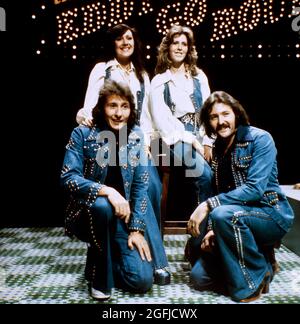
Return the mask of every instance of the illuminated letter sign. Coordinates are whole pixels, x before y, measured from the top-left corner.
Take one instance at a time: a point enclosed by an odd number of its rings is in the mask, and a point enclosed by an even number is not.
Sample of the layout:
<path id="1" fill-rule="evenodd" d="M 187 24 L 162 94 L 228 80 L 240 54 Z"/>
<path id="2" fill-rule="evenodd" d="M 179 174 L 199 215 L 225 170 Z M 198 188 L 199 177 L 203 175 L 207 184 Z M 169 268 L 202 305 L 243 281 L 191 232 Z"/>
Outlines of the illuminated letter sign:
<path id="1" fill-rule="evenodd" d="M 126 22 L 131 16 L 136 15 L 140 16 L 148 14 L 154 10 L 151 4 L 153 0 L 123 0 L 125 1 L 117 0 L 113 1 L 99 0 L 71 10 L 66 10 L 57 16 L 58 34 L 57 44 L 65 43 L 95 32 L 100 29 L 103 25 L 110 27 L 117 24 Z M 258 27 L 259 24 L 266 24 L 275 23 L 285 16 L 288 16 L 287 11 L 288 4 L 294 7 L 299 0 L 288 1 L 280 0 L 276 4 L 274 0 L 243 0 L 238 8 L 221 8 L 216 10 L 211 13 L 213 20 L 213 31 L 210 37 L 210 42 L 221 40 L 236 35 L 241 32 L 250 31 Z M 198 26 L 203 23 L 205 19 L 208 15 L 207 10 L 207 0 L 195 0 L 175 1 L 171 4 L 166 5 L 158 9 L 156 20 L 156 27 L 158 32 L 164 34 L 174 24 L 180 24 L 192 27 Z M 292 28 L 298 29 L 298 16 L 293 21 Z M 57 4 L 67 0 L 55 0 Z"/>
<path id="2" fill-rule="evenodd" d="M 262 20 L 263 18 L 264 24 L 273 23 L 279 21 L 284 15 L 286 4 L 285 0 L 280 2 L 279 15 L 275 18 L 273 0 L 264 1 L 252 0 L 247 0 L 242 3 L 240 7 L 237 11 L 232 8 L 227 8 L 213 12 L 212 14 L 214 21 L 214 27 L 213 34 L 211 40 L 212 41 L 223 39 L 238 34 L 239 31 L 249 31 L 255 29 Z"/>
<path id="3" fill-rule="evenodd" d="M 0 8 L 0 31 L 6 31 L 6 15 L 5 11 L 1 6 Z"/>
<path id="4" fill-rule="evenodd" d="M 293 19 L 292 22 L 292 27 L 293 31 L 298 32 L 300 32 L 300 7 L 295 7 L 293 11 L 293 14 L 298 14 L 298 16 Z"/>

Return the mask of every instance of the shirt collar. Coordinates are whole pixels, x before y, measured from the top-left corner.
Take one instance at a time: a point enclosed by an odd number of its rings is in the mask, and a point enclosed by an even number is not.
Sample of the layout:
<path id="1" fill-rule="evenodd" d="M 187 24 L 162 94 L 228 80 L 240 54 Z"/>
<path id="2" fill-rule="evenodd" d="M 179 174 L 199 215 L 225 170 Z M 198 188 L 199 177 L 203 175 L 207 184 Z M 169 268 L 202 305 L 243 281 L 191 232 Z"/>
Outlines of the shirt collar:
<path id="1" fill-rule="evenodd" d="M 118 59 L 114 59 L 112 60 L 108 62 L 107 61 L 106 68 L 112 67 L 114 69 L 120 69 L 124 71 L 124 70 L 120 64 L 117 60 Z M 128 72 L 134 72 L 135 70 L 135 68 L 132 62 L 130 62 L 130 68 Z"/>
<path id="2" fill-rule="evenodd" d="M 171 81 L 176 82 L 174 74 L 172 73 L 170 69 L 167 69 L 165 73 L 166 73 L 165 78 L 165 82 L 167 82 Z M 191 74 L 189 74 L 189 77 L 191 77 Z"/>
<path id="3" fill-rule="evenodd" d="M 238 142 L 242 142 L 253 141 L 253 138 L 250 132 L 250 127 L 246 125 L 242 125 L 238 126 L 236 137 L 237 141 Z"/>

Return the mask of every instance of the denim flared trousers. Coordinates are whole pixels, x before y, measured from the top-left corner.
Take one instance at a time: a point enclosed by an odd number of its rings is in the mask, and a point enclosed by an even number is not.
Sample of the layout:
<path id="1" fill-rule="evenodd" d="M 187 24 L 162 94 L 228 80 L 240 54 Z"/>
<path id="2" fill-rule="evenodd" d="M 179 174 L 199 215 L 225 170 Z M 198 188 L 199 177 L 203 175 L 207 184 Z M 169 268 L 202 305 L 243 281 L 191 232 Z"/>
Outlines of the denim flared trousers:
<path id="1" fill-rule="evenodd" d="M 161 228 L 161 203 L 162 189 L 162 185 L 160 177 L 157 168 L 152 159 L 149 159 L 148 162 L 149 181 L 148 192 L 148 196 L 152 206 L 159 228 Z"/>
<path id="2" fill-rule="evenodd" d="M 148 201 L 148 211 L 145 216 L 146 230 L 145 237 L 150 247 L 152 258 L 152 263 L 146 260 L 142 260 L 138 251 L 135 247 L 132 251 L 128 246 L 128 233 L 127 225 L 121 220 L 114 215 L 113 208 L 106 197 L 98 197 L 90 209 L 89 214 L 83 216 L 89 218 L 88 230 L 89 232 L 89 244 L 86 263 L 85 274 L 86 279 L 90 282 L 92 287 L 99 290 L 108 292 L 114 287 L 120 288 L 130 292 L 143 293 L 149 290 L 152 286 L 154 269 L 167 267 L 168 264 L 159 229 L 152 208 Z"/>
<path id="3" fill-rule="evenodd" d="M 216 251 L 212 254 L 205 253 L 197 260 L 192 269 L 191 274 L 191 281 L 196 289 L 204 289 L 217 281 L 223 280 L 223 284 L 227 287 L 229 293 L 233 300 L 238 301 L 248 297 L 256 291 L 264 278 L 268 271 L 272 278 L 272 267 L 267 257 L 265 256 L 263 247 L 273 245 L 276 241 L 281 240 L 286 232 L 274 221 L 268 212 L 268 206 L 263 208 L 234 205 L 224 205 L 216 208 L 208 215 L 211 219 L 216 241 Z"/>

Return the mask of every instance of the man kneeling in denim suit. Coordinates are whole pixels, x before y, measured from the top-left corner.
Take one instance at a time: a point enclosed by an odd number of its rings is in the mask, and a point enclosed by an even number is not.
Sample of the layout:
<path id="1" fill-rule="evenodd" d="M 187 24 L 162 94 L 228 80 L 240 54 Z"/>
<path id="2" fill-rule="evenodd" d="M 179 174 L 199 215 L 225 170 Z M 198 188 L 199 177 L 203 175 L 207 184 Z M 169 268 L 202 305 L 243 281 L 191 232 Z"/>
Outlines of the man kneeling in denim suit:
<path id="1" fill-rule="evenodd" d="M 61 178 L 70 200 L 67 210 L 66 225 L 67 234 L 76 236 L 89 244 L 85 272 L 85 277 L 89 283 L 92 297 L 99 300 L 110 299 L 112 287 L 116 287 L 138 293 L 144 293 L 152 287 L 153 282 L 160 284 L 166 284 L 170 282 L 170 274 L 165 268 L 168 264 L 157 222 L 147 194 L 149 178 L 147 159 L 144 149 L 142 132 L 136 125 L 136 115 L 134 107 L 134 98 L 128 87 L 112 81 L 107 81 L 100 91 L 98 102 L 93 111 L 93 127 L 82 126 L 76 127 L 73 131 L 69 142 L 67 146 Z"/>
<path id="2" fill-rule="evenodd" d="M 268 290 L 269 283 L 272 279 L 274 274 L 266 247 L 271 247 L 285 235 L 291 227 L 294 215 L 289 203 L 279 187 L 275 144 L 270 134 L 263 130 L 250 126 L 247 114 L 238 101 L 225 92 L 219 91 L 211 94 L 204 104 L 201 113 L 201 120 L 208 136 L 216 138 L 213 150 L 212 165 L 214 176 L 213 184 L 215 195 L 199 205 L 190 218 L 187 228 L 193 237 L 188 243 L 195 257 L 191 274 L 191 281 L 196 288 L 202 290 L 214 288 L 220 284 L 224 286 L 233 300 L 240 302 L 247 302 L 255 300 Z M 209 226 L 207 234 L 200 237 L 199 225 L 208 217 Z"/>

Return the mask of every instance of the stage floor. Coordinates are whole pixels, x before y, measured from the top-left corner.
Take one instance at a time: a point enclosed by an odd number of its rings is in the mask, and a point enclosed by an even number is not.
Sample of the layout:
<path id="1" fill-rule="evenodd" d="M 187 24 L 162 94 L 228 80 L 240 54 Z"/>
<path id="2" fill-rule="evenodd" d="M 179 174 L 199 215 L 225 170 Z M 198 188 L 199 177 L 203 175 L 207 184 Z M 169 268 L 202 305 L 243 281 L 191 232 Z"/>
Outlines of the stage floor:
<path id="1" fill-rule="evenodd" d="M 86 245 L 80 241 L 72 240 L 64 235 L 63 228 L 57 227 L 53 228 L 5 228 L 0 230 L 0 303 L 5 304 L 87 304 L 98 303 L 89 297 L 86 284 L 83 275 L 86 251 Z M 172 284 L 165 286 L 154 285 L 151 291 L 143 295 L 125 293 L 115 288 L 112 297 L 107 304 L 229 304 L 234 303 L 230 298 L 211 292 L 200 292 L 193 289 L 189 283 L 189 268 L 183 257 L 184 247 L 187 235 L 165 235 L 164 241 L 172 275 Z M 275 277 L 270 287 L 270 292 L 254 303 L 267 304 L 300 303 L 300 257 L 283 246 L 275 253 L 281 269 Z"/>

